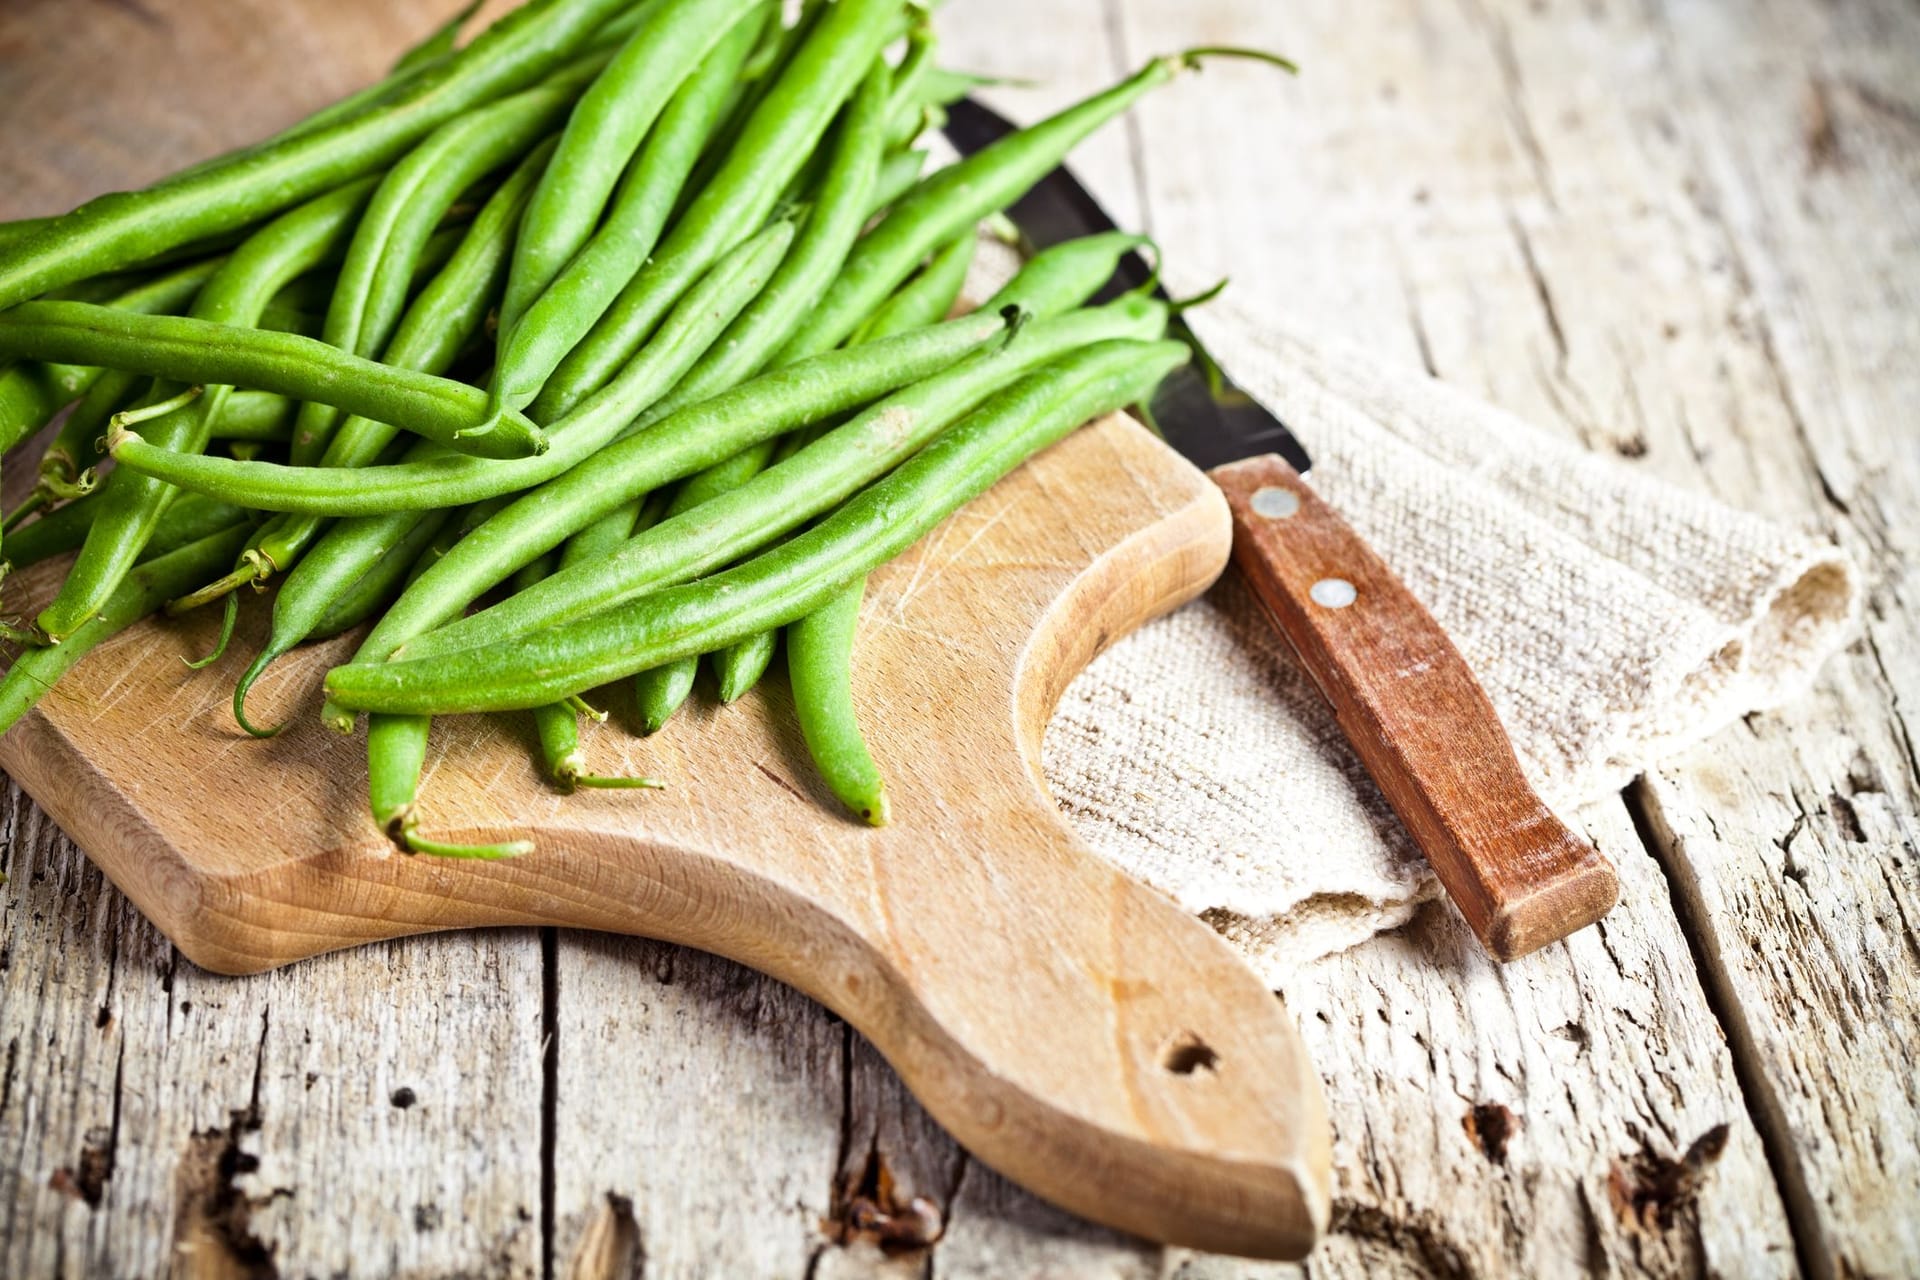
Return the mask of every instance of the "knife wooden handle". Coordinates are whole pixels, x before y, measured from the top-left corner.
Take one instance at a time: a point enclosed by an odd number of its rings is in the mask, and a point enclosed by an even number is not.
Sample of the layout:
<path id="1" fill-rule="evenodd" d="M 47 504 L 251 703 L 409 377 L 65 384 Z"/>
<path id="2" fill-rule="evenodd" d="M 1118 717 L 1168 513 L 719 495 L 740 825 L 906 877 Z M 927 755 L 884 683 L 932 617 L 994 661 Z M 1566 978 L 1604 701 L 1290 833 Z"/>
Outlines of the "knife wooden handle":
<path id="1" fill-rule="evenodd" d="M 1226 494 L 1235 524 L 1234 559 L 1336 712 L 1338 722 L 1474 932 L 1493 956 L 1508 961 L 1571 934 L 1600 918 L 1616 902 L 1619 882 L 1611 865 L 1552 815 L 1526 781 L 1492 704 L 1435 619 L 1359 536 L 1279 457 L 1267 455 L 1228 464 L 1209 473 Z"/>

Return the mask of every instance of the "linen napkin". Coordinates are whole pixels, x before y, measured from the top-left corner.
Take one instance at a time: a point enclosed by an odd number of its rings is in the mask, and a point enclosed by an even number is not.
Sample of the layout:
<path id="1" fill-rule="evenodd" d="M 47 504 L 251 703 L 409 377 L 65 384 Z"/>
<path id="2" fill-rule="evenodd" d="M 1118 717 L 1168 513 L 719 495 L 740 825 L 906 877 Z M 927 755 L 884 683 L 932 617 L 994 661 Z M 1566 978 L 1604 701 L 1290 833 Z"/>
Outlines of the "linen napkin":
<path id="1" fill-rule="evenodd" d="M 1494 702 L 1528 777 L 1561 815 L 1609 795 L 1660 758 L 1706 738 L 1744 714 L 1794 698 L 1851 632 L 1862 590 L 1852 564 L 1829 543 L 1594 456 L 1418 371 L 1403 370 L 1221 299 L 1186 317 L 1220 364 L 1300 436 L 1315 459 L 1310 481 L 1401 576 L 1447 631 Z M 1330 709 L 1233 569 L 1203 598 L 1119 642 L 1069 687 L 1045 737 L 1043 763 L 1052 794 L 1094 849 L 1217 926 L 1276 987 L 1301 965 L 1402 923 L 1439 887 L 1336 725 Z M 970 297 L 1015 265 L 988 251 Z"/>

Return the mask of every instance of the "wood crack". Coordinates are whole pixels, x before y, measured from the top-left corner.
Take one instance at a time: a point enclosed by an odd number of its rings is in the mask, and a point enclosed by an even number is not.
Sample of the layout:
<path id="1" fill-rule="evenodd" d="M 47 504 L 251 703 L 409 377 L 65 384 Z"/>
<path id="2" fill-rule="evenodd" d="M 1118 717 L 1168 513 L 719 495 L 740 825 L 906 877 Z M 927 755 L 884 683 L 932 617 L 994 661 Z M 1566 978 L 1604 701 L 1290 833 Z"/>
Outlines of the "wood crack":
<path id="1" fill-rule="evenodd" d="M 540 1200 L 540 1259 L 543 1280 L 552 1280 L 555 1274 L 557 1153 L 556 1145 L 559 1081 L 559 985 L 558 930 L 550 926 L 540 929 L 542 1006 L 540 1162 L 539 1192 Z"/>
<path id="2" fill-rule="evenodd" d="M 1557 209 L 1551 165 L 1534 125 L 1526 103 L 1524 81 L 1508 25 L 1488 12 L 1479 0 L 1466 0 L 1465 9 L 1481 32 L 1494 59 L 1506 113 L 1520 147 L 1526 157 L 1538 190 L 1548 206 Z"/>
<path id="3" fill-rule="evenodd" d="M 1538 301 L 1553 344 L 1556 360 L 1554 373 L 1556 378 L 1565 378 L 1569 359 L 1568 343 L 1551 289 L 1543 273 L 1531 239 L 1518 215 L 1509 208 L 1508 221 L 1533 291 Z"/>
<path id="4" fill-rule="evenodd" d="M 1888 694 L 1887 703 L 1889 714 L 1898 732 L 1898 737 L 1904 753 L 1909 777 L 1920 781 L 1920 750 L 1916 749 L 1914 736 L 1901 706 L 1896 684 L 1888 670 L 1877 640 L 1871 628 L 1863 628 L 1864 639 L 1884 687 Z"/>
<path id="5" fill-rule="evenodd" d="M 1647 779 L 1634 782 L 1622 796 L 1644 845 L 1665 872 L 1674 912 L 1682 923 L 1708 1005 L 1726 1037 L 1734 1074 L 1780 1194 L 1802 1273 L 1817 1280 L 1837 1280 L 1834 1257 L 1804 1164 L 1800 1161 L 1784 1106 L 1763 1062 L 1756 1037 L 1729 975 L 1718 925 L 1703 898 L 1700 885 Z"/>
<path id="6" fill-rule="evenodd" d="M 193 1132 L 174 1173 L 176 1216 L 171 1244 L 176 1275 L 219 1276 L 226 1280 L 273 1280 L 280 1275 L 272 1246 L 262 1241 L 252 1228 L 252 1213 L 257 1206 L 294 1193 L 281 1187 L 257 1201 L 241 1190 L 237 1180 L 258 1170 L 260 1160 L 242 1145 L 262 1127 L 261 1090 L 270 1024 L 269 1011 L 263 1008 L 247 1107 L 230 1111 L 227 1127 Z"/>
<path id="7" fill-rule="evenodd" d="M 1405 303 L 1406 317 L 1414 338 L 1422 366 L 1429 377 L 1439 378 L 1439 374 L 1428 329 L 1421 308 L 1419 293 L 1403 256 L 1396 249 L 1396 257 L 1398 264 L 1398 275 Z"/>

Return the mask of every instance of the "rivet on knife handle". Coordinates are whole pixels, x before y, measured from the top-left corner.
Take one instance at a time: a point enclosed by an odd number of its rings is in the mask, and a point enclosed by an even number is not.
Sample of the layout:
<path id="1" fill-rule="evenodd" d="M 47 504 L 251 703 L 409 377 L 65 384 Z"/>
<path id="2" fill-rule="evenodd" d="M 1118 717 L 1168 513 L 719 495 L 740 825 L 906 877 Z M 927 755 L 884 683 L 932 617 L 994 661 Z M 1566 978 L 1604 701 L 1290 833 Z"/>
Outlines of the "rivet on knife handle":
<path id="1" fill-rule="evenodd" d="M 1528 785 L 1488 697 L 1438 624 L 1400 580 L 1283 460 L 1269 454 L 1221 466 L 1209 473 L 1226 494 L 1235 522 L 1234 559 L 1335 710 L 1338 721 L 1476 935 L 1493 956 L 1508 961 L 1575 932 L 1599 918 L 1617 901 L 1618 881 L 1612 865 L 1553 816 Z"/>

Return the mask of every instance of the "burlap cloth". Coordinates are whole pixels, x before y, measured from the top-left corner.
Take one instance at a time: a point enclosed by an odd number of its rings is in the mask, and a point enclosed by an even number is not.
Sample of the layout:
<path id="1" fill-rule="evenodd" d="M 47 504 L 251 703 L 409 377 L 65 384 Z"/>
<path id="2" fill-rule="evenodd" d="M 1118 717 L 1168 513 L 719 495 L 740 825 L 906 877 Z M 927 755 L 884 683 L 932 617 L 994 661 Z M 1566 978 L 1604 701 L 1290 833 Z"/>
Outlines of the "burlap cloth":
<path id="1" fill-rule="evenodd" d="M 1188 317 L 1219 363 L 1301 437 L 1315 459 L 1311 481 L 1409 585 L 1443 625 L 1491 697 L 1536 788 L 1563 817 L 1611 793 L 1656 761 L 1711 735 L 1741 716 L 1795 697 L 1851 630 L 1861 591 L 1852 565 L 1829 543 L 1587 453 L 1444 383 L 1238 308 L 1230 296 Z M 1300 965 L 1403 923 L 1439 886 L 1352 752 L 1322 698 L 1232 569 L 1205 597 L 1119 642 L 1069 687 L 1045 737 L 1044 766 L 1053 795 L 1094 849 L 1217 926 L 1276 987 Z M 1013 264 L 986 252 L 968 292 L 977 298 Z"/>

